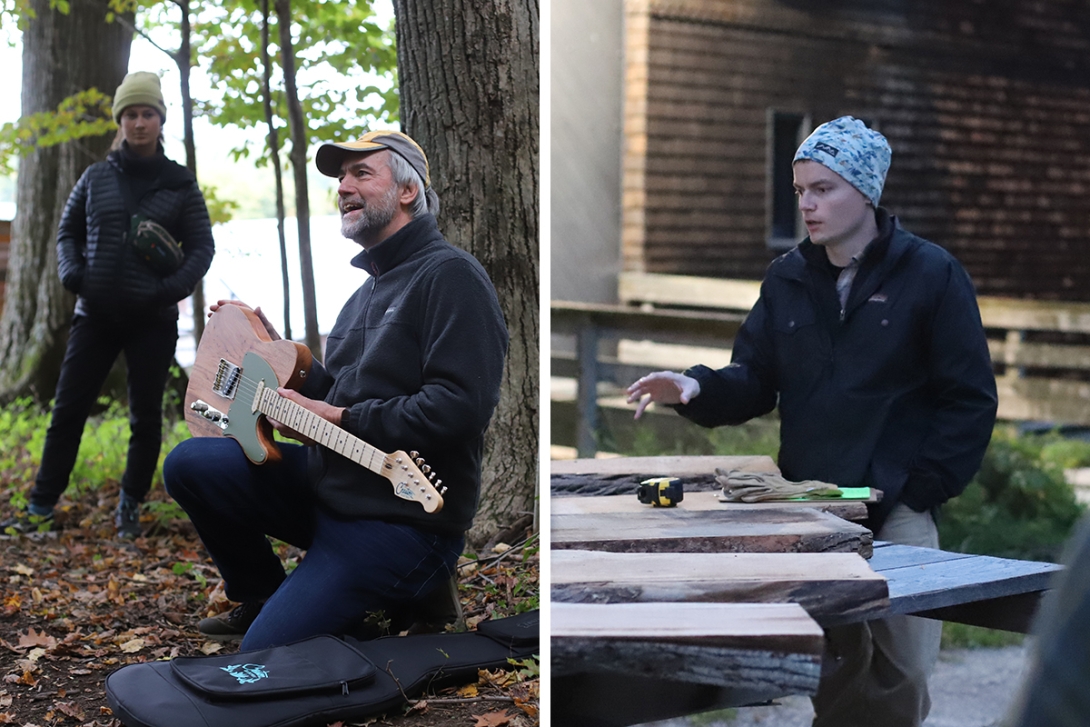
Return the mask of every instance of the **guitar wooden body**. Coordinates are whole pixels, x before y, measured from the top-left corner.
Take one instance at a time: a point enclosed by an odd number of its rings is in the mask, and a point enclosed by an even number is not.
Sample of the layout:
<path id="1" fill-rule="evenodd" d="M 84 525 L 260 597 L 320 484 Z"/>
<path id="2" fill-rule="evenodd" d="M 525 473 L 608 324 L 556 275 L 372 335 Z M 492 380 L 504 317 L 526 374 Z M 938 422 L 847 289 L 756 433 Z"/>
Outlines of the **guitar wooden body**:
<path id="1" fill-rule="evenodd" d="M 250 360 L 246 375 L 247 379 L 263 381 L 265 386 L 275 390 L 279 386 L 295 389 L 302 385 L 312 364 L 312 355 L 305 345 L 287 340 L 272 340 L 254 311 L 227 304 L 210 317 L 200 342 L 185 397 L 185 413 L 187 424 L 192 435 L 209 437 L 230 436 L 238 441 L 249 459 L 257 464 L 280 460 L 280 452 L 274 440 L 272 427 L 268 420 L 244 402 L 221 395 L 217 390 L 217 378 L 222 376 L 221 359 L 241 367 L 248 354 L 256 354 L 258 358 Z M 227 425 L 203 415 L 192 406 L 199 401 L 228 417 Z"/>
<path id="2" fill-rule="evenodd" d="M 210 318 L 199 346 L 187 389 L 185 401 L 187 423 L 192 434 L 198 437 L 228 436 L 238 441 L 249 460 L 257 464 L 282 459 L 274 438 L 269 416 L 300 434 L 387 479 L 396 497 L 417 503 L 428 513 L 439 512 L 443 505 L 441 482 L 416 452 L 385 453 L 304 407 L 278 394 L 278 387 L 297 389 L 304 381 L 312 365 L 311 351 L 301 344 L 284 340 L 272 341 L 257 315 L 247 309 L 229 305 L 222 307 Z"/>

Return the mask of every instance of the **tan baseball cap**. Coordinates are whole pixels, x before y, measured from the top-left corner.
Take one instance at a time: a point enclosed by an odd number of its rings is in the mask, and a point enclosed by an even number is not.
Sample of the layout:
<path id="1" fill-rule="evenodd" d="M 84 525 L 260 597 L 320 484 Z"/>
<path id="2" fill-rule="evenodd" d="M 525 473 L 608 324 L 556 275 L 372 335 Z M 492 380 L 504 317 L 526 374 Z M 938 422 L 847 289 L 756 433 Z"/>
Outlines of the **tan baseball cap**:
<path id="1" fill-rule="evenodd" d="M 405 159 L 410 165 L 423 179 L 425 188 L 430 188 L 430 173 L 427 158 L 421 147 L 409 136 L 399 131 L 381 130 L 366 133 L 355 141 L 343 143 L 326 143 L 321 145 L 316 154 L 316 166 L 322 174 L 332 177 L 340 177 L 341 166 L 347 154 L 376 150 L 387 149 Z"/>

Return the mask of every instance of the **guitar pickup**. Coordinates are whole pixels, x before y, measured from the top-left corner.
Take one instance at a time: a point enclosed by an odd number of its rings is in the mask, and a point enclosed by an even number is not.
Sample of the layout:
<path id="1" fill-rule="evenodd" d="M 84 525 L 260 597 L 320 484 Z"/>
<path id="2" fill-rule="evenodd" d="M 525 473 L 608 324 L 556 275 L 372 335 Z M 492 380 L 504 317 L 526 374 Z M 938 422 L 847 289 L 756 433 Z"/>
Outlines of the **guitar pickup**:
<path id="1" fill-rule="evenodd" d="M 213 383 L 212 388 L 213 392 L 227 399 L 234 399 L 237 392 L 238 385 L 241 379 L 242 368 L 221 358 L 218 367 Z"/>

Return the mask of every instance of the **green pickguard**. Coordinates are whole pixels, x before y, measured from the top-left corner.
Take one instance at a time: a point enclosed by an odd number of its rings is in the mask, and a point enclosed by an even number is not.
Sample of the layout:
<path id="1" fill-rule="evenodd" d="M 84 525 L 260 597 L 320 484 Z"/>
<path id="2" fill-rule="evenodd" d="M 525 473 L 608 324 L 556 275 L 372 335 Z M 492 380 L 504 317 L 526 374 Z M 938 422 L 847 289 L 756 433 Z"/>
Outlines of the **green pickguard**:
<path id="1" fill-rule="evenodd" d="M 267 453 L 258 435 L 261 412 L 253 409 L 253 396 L 259 382 L 264 382 L 265 386 L 277 390 L 279 383 L 273 370 L 261 356 L 253 352 L 245 353 L 241 367 L 243 380 L 238 393 L 228 412 L 229 423 L 224 430 L 224 435 L 237 439 L 248 459 L 256 464 L 263 464 L 267 457 Z"/>

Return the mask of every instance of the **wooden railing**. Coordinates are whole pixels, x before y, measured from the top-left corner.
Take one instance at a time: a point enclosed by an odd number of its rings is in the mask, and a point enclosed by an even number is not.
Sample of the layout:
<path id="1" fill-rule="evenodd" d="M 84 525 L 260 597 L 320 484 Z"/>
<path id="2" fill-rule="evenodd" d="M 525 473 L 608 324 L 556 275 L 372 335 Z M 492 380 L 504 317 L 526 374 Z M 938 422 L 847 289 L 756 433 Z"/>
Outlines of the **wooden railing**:
<path id="1" fill-rule="evenodd" d="M 742 320 L 758 297 L 760 282 L 642 273 L 622 273 L 619 278 L 619 305 L 601 305 L 556 301 L 552 302 L 552 332 L 576 336 L 575 355 L 553 351 L 552 375 L 576 379 L 576 447 L 580 457 L 593 456 L 598 428 L 598 386 L 603 382 L 621 387 L 652 370 L 684 368 L 695 363 L 722 365 L 729 360 L 729 348 Z M 1017 300 L 983 296 L 977 298 L 997 373 L 1000 419 L 1090 426 L 1090 304 Z M 616 355 L 603 355 L 602 341 L 618 340 Z"/>

